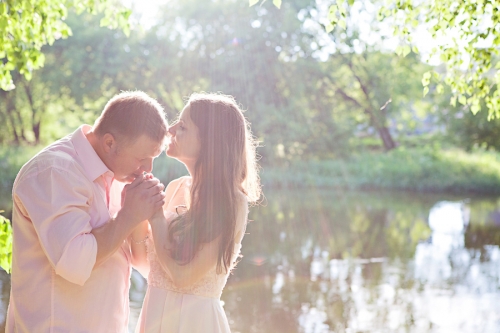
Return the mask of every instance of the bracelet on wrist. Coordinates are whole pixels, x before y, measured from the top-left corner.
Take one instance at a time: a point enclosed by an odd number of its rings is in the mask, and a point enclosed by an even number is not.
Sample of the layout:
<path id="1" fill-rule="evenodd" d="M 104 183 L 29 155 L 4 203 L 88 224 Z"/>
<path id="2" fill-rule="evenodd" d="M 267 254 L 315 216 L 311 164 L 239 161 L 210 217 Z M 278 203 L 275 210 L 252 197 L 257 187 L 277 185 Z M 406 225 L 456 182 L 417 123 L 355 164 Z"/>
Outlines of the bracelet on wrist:
<path id="1" fill-rule="evenodd" d="M 143 240 L 139 241 L 135 241 L 131 235 L 131 240 L 136 244 L 142 244 L 146 242 L 146 241 L 149 237 L 150 236 L 146 236 Z"/>

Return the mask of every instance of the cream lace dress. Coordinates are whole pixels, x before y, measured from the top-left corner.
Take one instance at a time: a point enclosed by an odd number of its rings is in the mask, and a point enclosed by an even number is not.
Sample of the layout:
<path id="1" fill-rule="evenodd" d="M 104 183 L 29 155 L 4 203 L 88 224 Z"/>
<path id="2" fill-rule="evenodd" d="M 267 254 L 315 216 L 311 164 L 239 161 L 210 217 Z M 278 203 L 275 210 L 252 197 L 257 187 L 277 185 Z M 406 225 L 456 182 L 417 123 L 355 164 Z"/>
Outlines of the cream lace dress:
<path id="1" fill-rule="evenodd" d="M 135 333 L 230 333 L 228 321 L 221 304 L 220 297 L 227 280 L 229 273 L 216 274 L 216 266 L 206 273 L 204 277 L 191 286 L 184 288 L 176 287 L 170 277 L 163 269 L 156 254 L 152 236 L 146 242 L 150 267 L 148 278 L 148 287 Z M 237 234 L 241 235 L 235 242 L 232 262 L 234 263 L 239 255 L 241 248 L 241 243 L 244 233 L 244 227 L 242 232 Z M 238 215 L 237 226 L 246 226 L 246 222 L 248 211 L 247 204 Z"/>

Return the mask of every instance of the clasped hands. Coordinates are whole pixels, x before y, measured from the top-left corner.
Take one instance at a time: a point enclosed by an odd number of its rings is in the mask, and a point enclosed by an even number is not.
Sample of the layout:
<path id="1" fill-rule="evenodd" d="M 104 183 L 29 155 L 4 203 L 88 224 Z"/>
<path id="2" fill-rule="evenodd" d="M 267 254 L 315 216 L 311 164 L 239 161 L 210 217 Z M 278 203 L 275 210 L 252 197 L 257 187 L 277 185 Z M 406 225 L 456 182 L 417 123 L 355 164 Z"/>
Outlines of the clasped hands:
<path id="1" fill-rule="evenodd" d="M 151 173 L 147 173 L 136 178 L 132 183 L 125 185 L 121 195 L 122 209 L 128 216 L 138 223 L 149 219 L 158 212 L 162 213 L 162 208 L 165 203 L 165 194 L 164 190 L 165 186 L 156 178 Z"/>

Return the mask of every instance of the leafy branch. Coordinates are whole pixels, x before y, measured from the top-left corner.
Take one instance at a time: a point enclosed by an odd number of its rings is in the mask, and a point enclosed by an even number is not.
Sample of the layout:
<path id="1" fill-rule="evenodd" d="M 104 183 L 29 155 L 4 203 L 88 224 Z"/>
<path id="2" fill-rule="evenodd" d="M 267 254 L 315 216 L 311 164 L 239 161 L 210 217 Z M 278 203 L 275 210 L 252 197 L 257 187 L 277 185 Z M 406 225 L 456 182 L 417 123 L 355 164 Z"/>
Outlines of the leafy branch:
<path id="1" fill-rule="evenodd" d="M 9 220 L 0 214 L 0 267 L 4 269 L 9 275 L 11 271 L 12 259 L 12 228 Z M 0 211 L 1 214 L 4 211 Z"/>
<path id="2" fill-rule="evenodd" d="M 397 47 L 396 53 L 401 56 L 407 56 L 411 51 L 418 52 L 417 46 L 413 45 L 413 39 L 416 27 L 423 24 L 427 25 L 433 39 L 447 41 L 439 43 L 432 51 L 430 56 L 438 56 L 446 66 L 447 72 L 441 74 L 435 70 L 425 73 L 422 79 L 424 97 L 428 92 L 432 82 L 436 83 L 436 92 L 443 93 L 443 83 L 450 87 L 453 95 L 449 103 L 455 107 L 457 102 L 469 108 L 472 113 L 477 113 L 485 106 L 488 111 L 489 119 L 500 117 L 500 64 L 497 60 L 500 50 L 500 0 L 494 0 L 426 0 L 422 1 L 410 0 L 385 0 L 376 17 L 381 21 L 390 22 L 393 27 L 394 36 L 401 38 L 401 45 Z M 349 10 L 356 0 L 336 0 L 336 4 L 331 5 L 328 16 L 329 22 L 325 28 L 327 32 L 332 32 L 337 25 L 342 29 L 346 30 L 346 20 Z"/>
<path id="3" fill-rule="evenodd" d="M 257 0 L 249 0 L 249 5 L 250 7 L 255 5 L 260 2 L 262 4 L 266 2 L 266 0 L 261 0 L 263 1 Z M 279 9 L 281 8 L 282 0 L 273 0 L 273 5 Z"/>
<path id="4" fill-rule="evenodd" d="M 118 5 L 113 0 L 55 0 L 51 1 L 41 0 L 24 1 L 0 0 L 0 88 L 7 91 L 15 88 L 12 78 L 11 72 L 17 69 L 27 80 L 31 79 L 33 71 L 44 66 L 45 57 L 40 49 L 45 45 L 52 45 L 58 38 L 66 38 L 72 35 L 70 27 L 64 22 L 70 9 L 79 13 L 86 11 L 93 14 L 104 14 L 99 25 L 111 28 L 121 28 L 127 36 L 130 30 L 128 21 L 131 11 Z"/>

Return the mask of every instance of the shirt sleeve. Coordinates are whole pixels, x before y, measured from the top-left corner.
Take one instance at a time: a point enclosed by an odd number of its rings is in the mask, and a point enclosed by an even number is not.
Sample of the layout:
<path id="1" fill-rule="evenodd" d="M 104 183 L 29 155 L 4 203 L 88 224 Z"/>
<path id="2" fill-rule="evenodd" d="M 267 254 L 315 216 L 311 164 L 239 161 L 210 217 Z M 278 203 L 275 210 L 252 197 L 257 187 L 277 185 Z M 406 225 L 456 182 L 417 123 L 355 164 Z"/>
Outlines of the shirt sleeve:
<path id="1" fill-rule="evenodd" d="M 13 189 L 14 199 L 21 203 L 27 216 L 31 220 L 38 237 L 41 246 L 48 260 L 58 275 L 71 282 L 82 286 L 89 278 L 95 264 L 97 252 L 97 243 L 95 237 L 91 233 L 92 227 L 90 223 L 91 217 L 89 211 L 89 200 L 92 196 L 92 189 L 89 185 L 89 181 L 81 174 L 70 168 L 66 169 L 51 167 L 30 177 L 25 178 Z"/>

